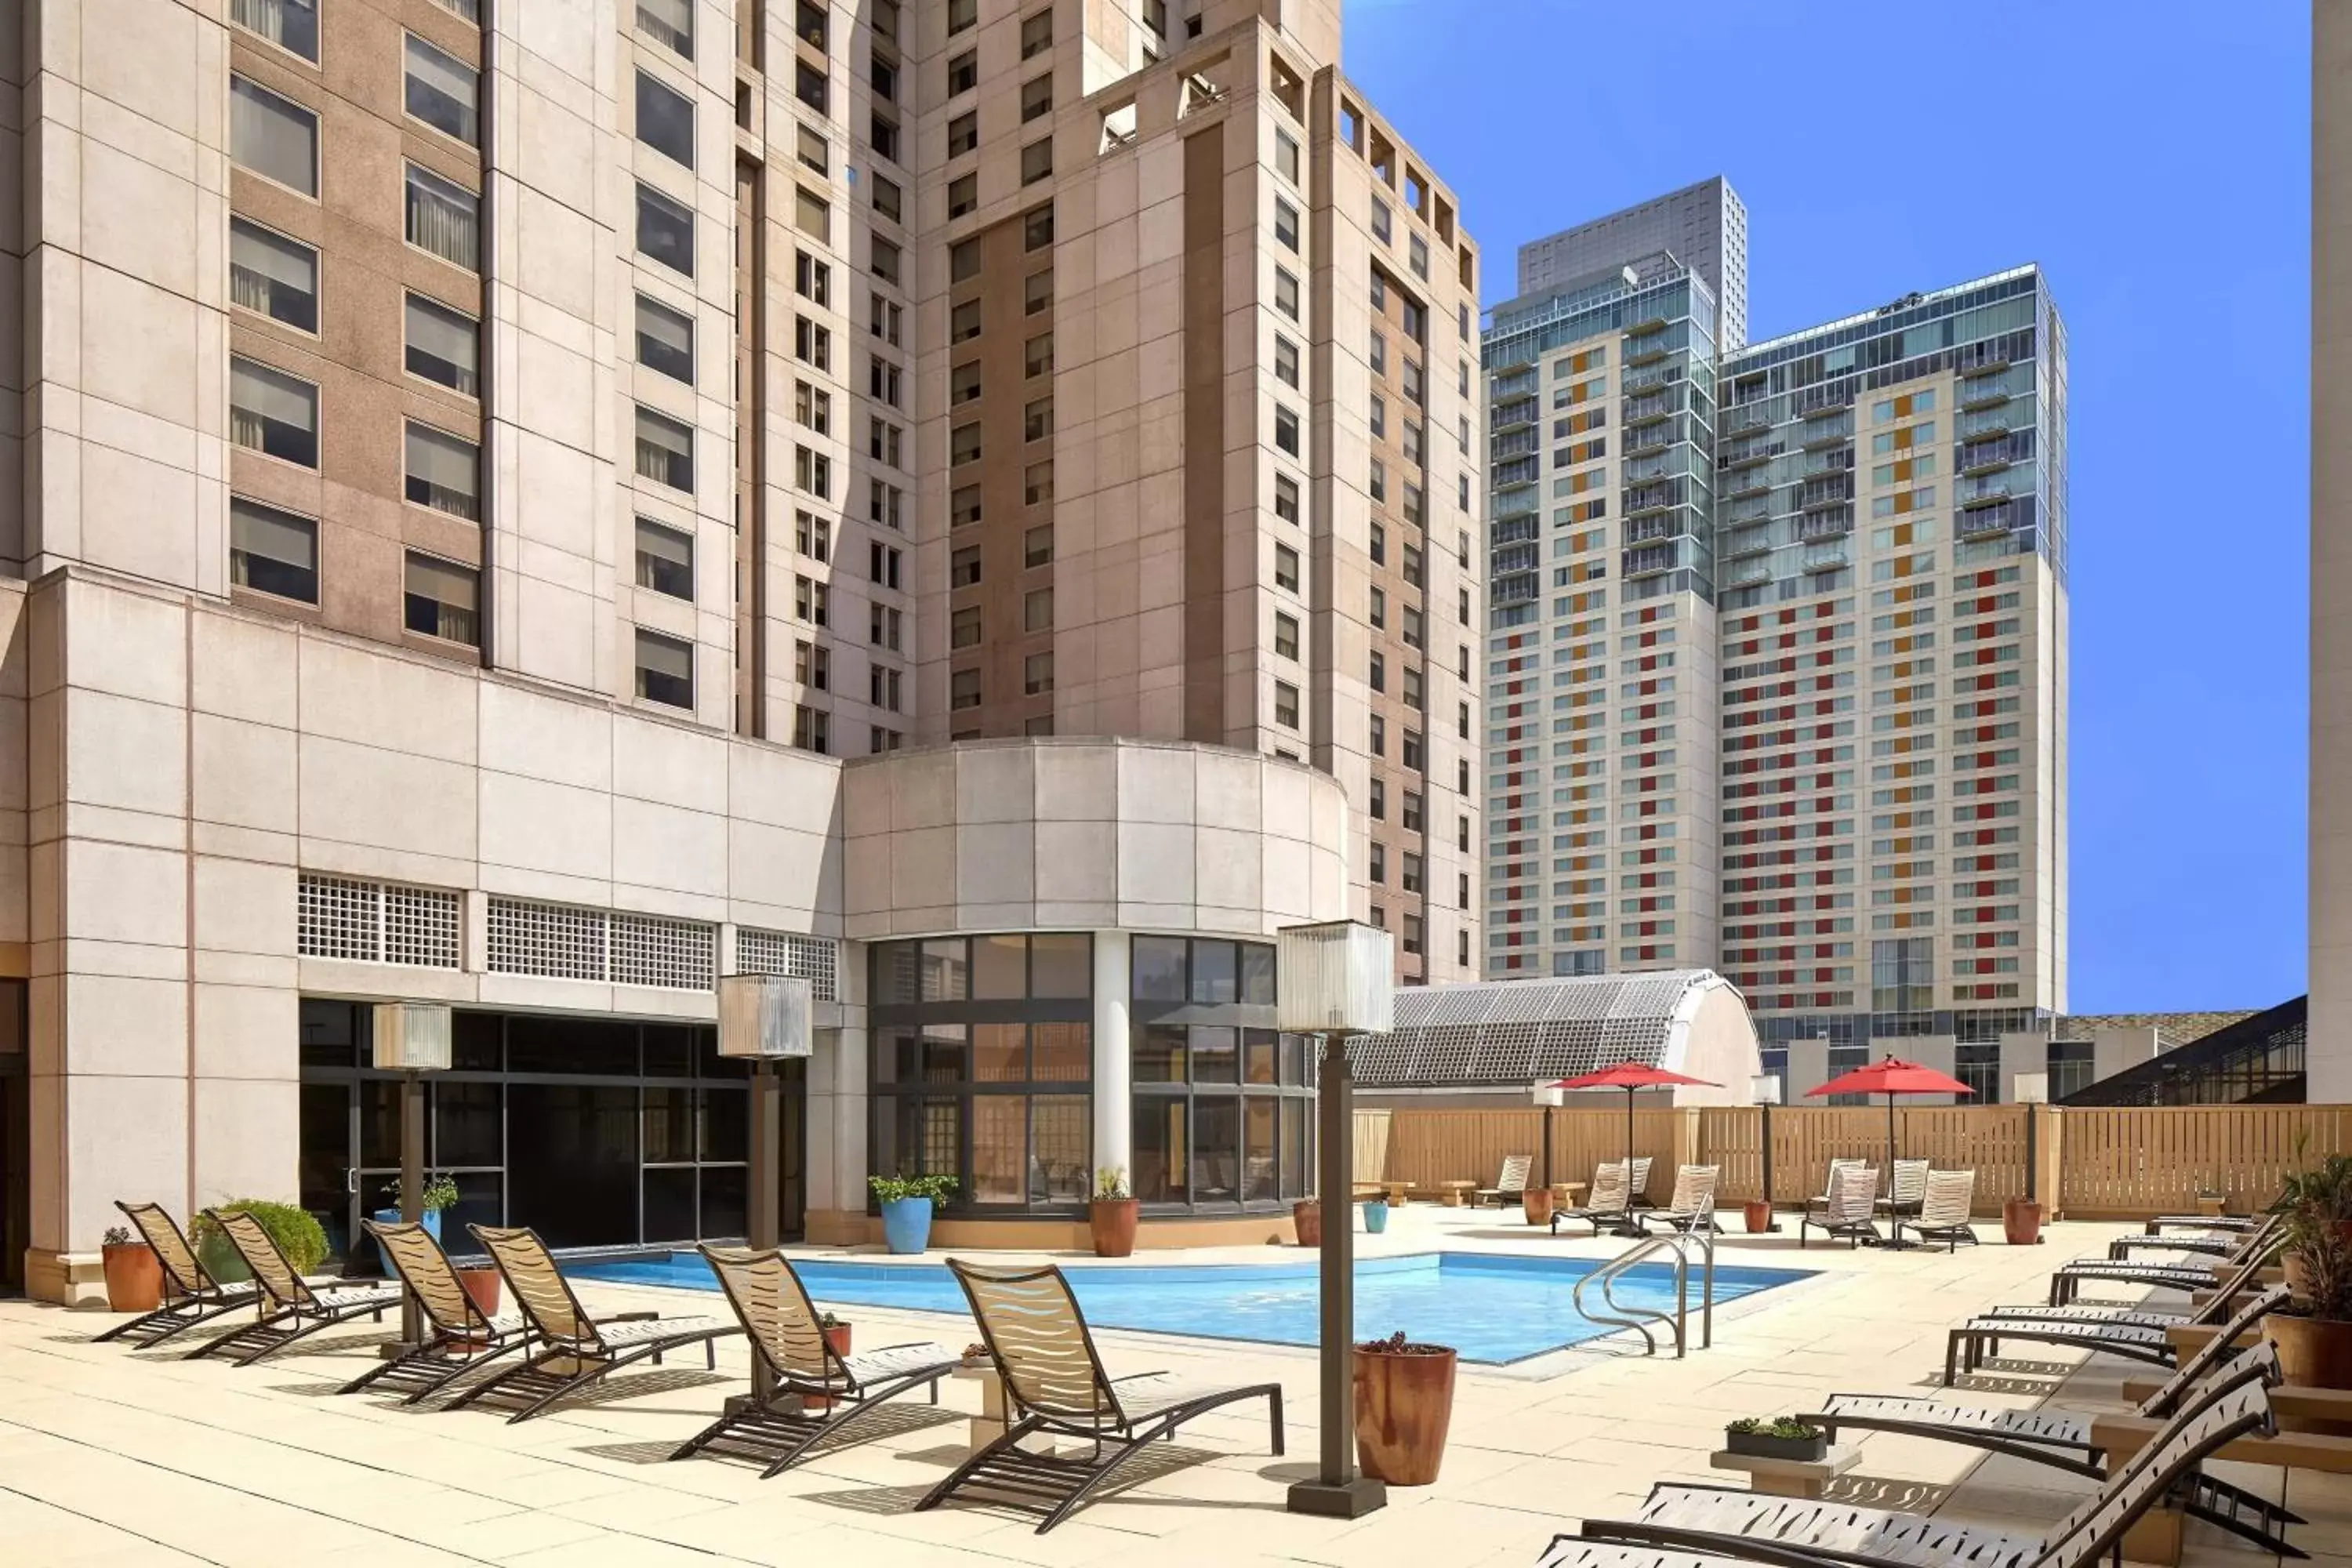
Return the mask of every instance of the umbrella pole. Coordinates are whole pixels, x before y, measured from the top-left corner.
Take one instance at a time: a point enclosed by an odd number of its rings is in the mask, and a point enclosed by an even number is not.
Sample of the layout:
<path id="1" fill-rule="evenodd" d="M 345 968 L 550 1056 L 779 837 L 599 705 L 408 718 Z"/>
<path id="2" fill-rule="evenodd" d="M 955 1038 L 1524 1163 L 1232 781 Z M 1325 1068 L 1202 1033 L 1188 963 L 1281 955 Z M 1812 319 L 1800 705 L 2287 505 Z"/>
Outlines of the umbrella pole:
<path id="1" fill-rule="evenodd" d="M 1624 1173 L 1626 1185 L 1625 1214 L 1616 1234 L 1629 1238 L 1643 1235 L 1643 1231 L 1633 1219 L 1634 1193 L 1633 1188 L 1634 1131 L 1634 1090 L 1630 1085 L 1627 1089 L 1627 1128 L 1624 1160 Z"/>

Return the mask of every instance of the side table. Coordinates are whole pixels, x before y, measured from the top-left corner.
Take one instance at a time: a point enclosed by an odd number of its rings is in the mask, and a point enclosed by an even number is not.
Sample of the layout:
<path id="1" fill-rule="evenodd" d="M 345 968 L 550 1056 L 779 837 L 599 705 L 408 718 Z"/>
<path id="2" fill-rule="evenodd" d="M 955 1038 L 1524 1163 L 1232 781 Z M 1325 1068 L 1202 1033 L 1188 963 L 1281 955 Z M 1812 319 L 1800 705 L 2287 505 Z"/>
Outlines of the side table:
<path id="1" fill-rule="evenodd" d="M 1752 1491 L 1811 1500 L 1822 1500 L 1828 1481 L 1853 1468 L 1859 1462 L 1859 1448 L 1850 1446 L 1831 1446 L 1822 1459 L 1815 1461 L 1796 1460 L 1720 1450 L 1710 1455 L 1711 1468 L 1747 1472 Z"/>

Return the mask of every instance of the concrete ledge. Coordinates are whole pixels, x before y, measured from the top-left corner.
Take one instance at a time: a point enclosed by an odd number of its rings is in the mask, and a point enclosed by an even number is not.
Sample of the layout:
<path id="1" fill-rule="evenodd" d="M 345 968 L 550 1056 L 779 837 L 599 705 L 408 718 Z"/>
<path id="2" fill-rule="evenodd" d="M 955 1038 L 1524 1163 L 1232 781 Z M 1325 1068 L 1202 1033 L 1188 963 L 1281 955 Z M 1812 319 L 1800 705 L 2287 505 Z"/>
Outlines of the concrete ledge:
<path id="1" fill-rule="evenodd" d="M 83 1310 L 106 1310 L 109 1303 L 100 1254 L 60 1252 L 39 1248 L 28 1248 L 25 1256 L 26 1293 L 30 1299 L 53 1302 Z"/>
<path id="2" fill-rule="evenodd" d="M 929 1250 L 1092 1251 L 1091 1233 L 1087 1221 L 1045 1217 L 1008 1216 L 1002 1219 L 949 1215 L 933 1221 Z M 1194 1217 L 1145 1216 L 1138 1226 L 1137 1251 L 1297 1243 L 1292 1215 L 1286 1212 Z M 803 1230 L 809 1244 L 843 1246 L 882 1245 L 885 1234 L 879 1218 L 853 1211 L 808 1211 Z"/>

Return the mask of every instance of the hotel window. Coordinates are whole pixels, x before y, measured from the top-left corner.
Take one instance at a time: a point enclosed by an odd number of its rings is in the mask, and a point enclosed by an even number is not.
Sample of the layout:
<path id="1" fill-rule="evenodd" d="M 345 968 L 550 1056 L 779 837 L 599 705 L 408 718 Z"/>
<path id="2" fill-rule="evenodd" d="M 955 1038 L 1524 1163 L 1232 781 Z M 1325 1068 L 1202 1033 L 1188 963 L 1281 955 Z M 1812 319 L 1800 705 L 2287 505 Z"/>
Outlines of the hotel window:
<path id="1" fill-rule="evenodd" d="M 950 491 L 950 529 L 959 529 L 980 522 L 982 516 L 982 490 L 977 485 L 958 486 Z"/>
<path id="2" fill-rule="evenodd" d="M 982 395 L 982 368 L 979 362 L 952 366 L 950 374 L 950 403 L 957 404 L 978 400 Z"/>
<path id="3" fill-rule="evenodd" d="M 819 305 L 828 305 L 830 290 L 830 268 L 828 263 L 805 252 L 795 250 L 794 280 L 795 292 Z"/>
<path id="4" fill-rule="evenodd" d="M 950 219 L 958 218 L 975 210 L 978 205 L 976 173 L 963 174 L 950 181 L 947 190 L 947 216 Z"/>
<path id="5" fill-rule="evenodd" d="M 1386 724 L 1384 715 L 1371 714 L 1368 721 L 1368 750 L 1372 756 L 1386 756 Z"/>
<path id="6" fill-rule="evenodd" d="M 1295 411 L 1277 405 L 1275 414 L 1275 444 L 1278 450 L 1297 458 L 1300 452 L 1300 433 L 1298 417 Z"/>
<path id="7" fill-rule="evenodd" d="M 689 169 L 694 167 L 694 119 L 692 100 L 640 68 L 635 78 L 635 131 L 637 139 L 658 153 Z"/>
<path id="8" fill-rule="evenodd" d="M 1055 685 L 1054 653 L 1047 651 L 1027 656 L 1024 660 L 1024 694 L 1034 696 L 1052 692 Z"/>
<path id="9" fill-rule="evenodd" d="M 1026 466 L 1024 471 L 1024 503 L 1032 505 L 1047 504 L 1053 500 L 1055 490 L 1055 465 L 1051 459 Z"/>
<path id="10" fill-rule="evenodd" d="M 230 435 L 236 445 L 314 469 L 319 462 L 319 388 L 314 384 L 249 359 L 231 358 Z"/>
<path id="11" fill-rule="evenodd" d="M 796 358 L 819 369 L 830 369 L 830 330 L 805 316 L 795 316 L 794 354 Z"/>
<path id="12" fill-rule="evenodd" d="M 1409 265 L 1416 276 L 1426 279 L 1429 272 L 1429 250 L 1426 243 L 1418 234 L 1409 236 Z"/>
<path id="13" fill-rule="evenodd" d="M 470 397 L 478 394 L 478 325 L 472 318 L 412 293 L 405 298 L 404 369 L 412 375 L 440 384 Z"/>
<path id="14" fill-rule="evenodd" d="M 953 97 L 972 89 L 977 83 L 976 52 L 968 50 L 952 58 L 948 61 L 946 70 L 946 89 L 949 96 Z"/>
<path id="15" fill-rule="evenodd" d="M 404 429 L 404 493 L 406 500 L 474 521 L 479 521 L 478 447 L 473 442 L 425 425 L 410 422 Z"/>
<path id="16" fill-rule="evenodd" d="M 798 575 L 795 579 L 795 613 L 798 619 L 821 627 L 829 626 L 829 586 Z"/>
<path id="17" fill-rule="evenodd" d="M 1391 234 L 1391 209 L 1385 202 L 1376 197 L 1371 202 L 1371 232 L 1376 238 L 1385 243 L 1390 240 Z"/>
<path id="18" fill-rule="evenodd" d="M 232 304 L 308 333 L 318 331 L 318 252 L 312 247 L 239 217 L 231 217 L 230 292 Z"/>
<path id="19" fill-rule="evenodd" d="M 693 541 L 690 534 L 639 516 L 635 522 L 635 585 L 689 602 L 694 598 Z"/>
<path id="20" fill-rule="evenodd" d="M 871 241 L 871 270 L 877 280 L 896 286 L 901 282 L 901 251 L 899 246 L 877 237 Z"/>
<path id="21" fill-rule="evenodd" d="M 794 447 L 795 480 L 798 489 L 817 497 L 830 499 L 830 456 L 803 446 Z"/>
<path id="22" fill-rule="evenodd" d="M 1054 100 L 1052 77 L 1048 74 L 1035 78 L 1023 84 L 1020 95 L 1020 121 L 1024 124 L 1051 112 Z"/>
<path id="23" fill-rule="evenodd" d="M 955 426 L 950 430 L 950 465 L 960 465 L 978 460 L 982 452 L 982 435 L 981 426 L 976 421 Z"/>
<path id="24" fill-rule="evenodd" d="M 979 545 L 967 545 L 952 552 L 950 561 L 950 587 L 957 588 L 977 585 L 982 580 L 982 562 Z"/>
<path id="25" fill-rule="evenodd" d="M 647 368 L 691 385 L 694 379 L 693 318 L 641 294 L 635 295 L 635 340 L 637 362 Z"/>
<path id="26" fill-rule="evenodd" d="M 1020 162 L 1020 183 L 1025 185 L 1051 176 L 1053 170 L 1053 144 L 1050 137 L 1026 145 L 1022 149 Z"/>
<path id="27" fill-rule="evenodd" d="M 972 669 L 954 671 L 950 678 L 950 709 L 958 710 L 977 707 L 982 704 L 982 697 L 980 670 Z"/>
<path id="28" fill-rule="evenodd" d="M 1295 594 L 1299 588 L 1299 558 L 1297 552 L 1286 546 L 1277 544 L 1275 548 L 1275 575 L 1277 585 Z"/>
<path id="29" fill-rule="evenodd" d="M 635 632 L 635 696 L 640 700 L 688 710 L 694 708 L 693 648 L 691 644 L 638 627 Z"/>
<path id="30" fill-rule="evenodd" d="M 1299 150 L 1297 142 L 1286 133 L 1277 131 L 1276 134 L 1276 153 L 1275 163 L 1278 174 L 1296 187 L 1299 178 Z"/>
<path id="31" fill-rule="evenodd" d="M 636 249 L 640 253 L 690 278 L 694 271 L 694 217 L 688 209 L 642 183 L 636 185 Z"/>
<path id="32" fill-rule="evenodd" d="M 1276 681 L 1275 685 L 1274 718 L 1277 724 L 1296 731 L 1299 724 L 1299 702 L 1297 687 L 1286 682 Z"/>
<path id="33" fill-rule="evenodd" d="M 948 129 L 947 152 L 949 157 L 953 158 L 976 150 L 979 143 L 976 110 L 959 116 L 950 121 Z"/>
<path id="34" fill-rule="evenodd" d="M 231 533 L 231 581 L 234 585 L 287 599 L 315 605 L 319 601 L 317 521 L 241 498 L 232 498 L 230 508 Z"/>
<path id="35" fill-rule="evenodd" d="M 1052 629 L 1054 622 L 1054 590 L 1050 587 L 1028 591 L 1024 599 L 1024 630 L 1031 633 Z"/>
<path id="36" fill-rule="evenodd" d="M 1295 321 L 1299 320 L 1299 294 L 1297 279 L 1286 270 L 1276 268 L 1275 277 L 1275 302 L 1276 309 Z"/>
<path id="37" fill-rule="evenodd" d="M 1233 1210 L 1303 1196 L 1311 1188 L 1312 1051 L 1305 1037 L 1276 1031 L 1273 949 L 1265 943 L 1139 936 L 1131 942 L 1130 1036 L 1132 1184 L 1136 1195 L 1153 1209 Z"/>
<path id="38" fill-rule="evenodd" d="M 690 494 L 694 489 L 693 429 L 686 424 L 640 405 L 635 411 L 635 468 L 638 476 Z"/>
<path id="39" fill-rule="evenodd" d="M 1297 482 L 1286 476 L 1277 474 L 1274 481 L 1274 508 L 1276 517 L 1294 525 L 1300 521 L 1300 503 L 1299 489 Z"/>
<path id="40" fill-rule="evenodd" d="M 952 611 L 950 618 L 950 648 L 955 649 L 978 646 L 982 638 L 981 610 L 976 606 L 967 606 Z"/>
<path id="41" fill-rule="evenodd" d="M 1297 208 L 1287 202 L 1277 197 L 1275 201 L 1274 232 L 1277 241 L 1295 253 L 1299 249 L 1298 216 Z"/>
<path id="42" fill-rule="evenodd" d="M 951 35 L 968 29 L 975 25 L 977 18 L 977 0 L 949 0 L 947 10 L 948 32 Z"/>
<path id="43" fill-rule="evenodd" d="M 794 735 L 792 743 L 795 748 L 811 751 L 823 754 L 829 752 L 829 713 L 805 704 L 797 704 L 795 708 Z"/>
<path id="44" fill-rule="evenodd" d="M 1295 617 L 1277 612 L 1274 618 L 1275 634 L 1274 640 L 1275 651 L 1280 656 L 1296 661 L 1299 654 L 1299 625 Z"/>
<path id="45" fill-rule="evenodd" d="M 1052 244 L 1055 237 L 1055 217 L 1053 205 L 1048 204 L 1026 213 L 1024 217 L 1024 244 L 1025 251 L 1034 251 Z"/>
<path id="46" fill-rule="evenodd" d="M 1027 339 L 1024 348 L 1024 376 L 1034 377 L 1049 373 L 1054 367 L 1055 342 L 1051 331 Z"/>
<path id="47" fill-rule="evenodd" d="M 689 61 L 693 57 L 693 38 L 692 21 L 694 0 L 635 0 L 636 29 Z"/>
<path id="48" fill-rule="evenodd" d="M 877 111 L 871 114 L 869 127 L 869 143 L 877 154 L 896 163 L 900 162 L 899 146 L 900 128 L 897 122 Z"/>
<path id="49" fill-rule="evenodd" d="M 1024 441 L 1035 441 L 1048 439 L 1053 435 L 1055 426 L 1054 404 L 1051 397 L 1029 402 L 1024 410 Z"/>
<path id="50" fill-rule="evenodd" d="M 824 195 L 795 184 L 795 226 L 800 232 L 823 243 L 830 243 L 830 203 Z"/>
<path id="51" fill-rule="evenodd" d="M 1050 309 L 1054 300 L 1054 274 L 1049 270 L 1030 274 L 1024 280 L 1024 315 L 1034 314 Z"/>
<path id="52" fill-rule="evenodd" d="M 405 165 L 404 233 L 407 243 L 471 271 L 478 270 L 478 197 L 476 194 L 415 165 Z"/>
<path id="53" fill-rule="evenodd" d="M 829 648 L 805 640 L 797 640 L 794 645 L 794 678 L 801 685 L 821 690 L 828 689 L 830 669 Z"/>
<path id="54" fill-rule="evenodd" d="M 1021 59 L 1026 60 L 1049 49 L 1053 41 L 1053 14 L 1049 8 L 1023 18 L 1021 31 Z"/>
<path id="55" fill-rule="evenodd" d="M 404 559 L 404 625 L 410 632 L 478 647 L 478 573 L 473 568 L 412 552 Z"/>
<path id="56" fill-rule="evenodd" d="M 1277 379 L 1295 389 L 1300 387 L 1300 368 L 1298 348 L 1291 341 L 1277 334 L 1275 341 L 1274 368 Z"/>
<path id="57" fill-rule="evenodd" d="M 230 86 L 232 160 L 236 165 L 315 199 L 318 194 L 319 115 L 240 76 L 232 76 Z"/>
<path id="58" fill-rule="evenodd" d="M 317 12 L 310 0 L 232 0 L 229 20 L 235 25 L 315 64 L 320 61 Z"/>
<path id="59" fill-rule="evenodd" d="M 404 86 L 406 115 L 470 146 L 478 144 L 479 81 L 475 68 L 410 34 L 405 39 Z"/>
<path id="60" fill-rule="evenodd" d="M 1054 531 L 1051 523 L 1028 529 L 1024 536 L 1024 567 L 1033 569 L 1051 563 L 1054 557 Z"/>
<path id="61" fill-rule="evenodd" d="M 829 560 L 832 534 L 831 521 L 804 510 L 796 511 L 796 547 L 799 553 L 821 562 Z"/>

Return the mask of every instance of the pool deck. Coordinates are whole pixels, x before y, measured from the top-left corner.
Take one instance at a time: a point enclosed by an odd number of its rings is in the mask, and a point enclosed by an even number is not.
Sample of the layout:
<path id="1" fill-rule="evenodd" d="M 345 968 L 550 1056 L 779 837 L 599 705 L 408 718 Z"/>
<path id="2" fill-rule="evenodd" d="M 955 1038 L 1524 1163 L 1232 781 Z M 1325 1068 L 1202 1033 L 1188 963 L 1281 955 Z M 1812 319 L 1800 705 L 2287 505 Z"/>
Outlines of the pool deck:
<path id="1" fill-rule="evenodd" d="M 1317 1444 L 1314 1352 L 1103 1331 L 1097 1336 L 1114 1373 L 1165 1367 L 1235 1382 L 1280 1381 L 1289 1406 L 1289 1457 L 1268 1456 L 1261 1405 L 1213 1413 L 1154 1452 L 1136 1479 L 1042 1538 L 1023 1516 L 982 1506 L 912 1513 L 912 1503 L 959 1458 L 976 1385 L 950 1381 L 940 1410 L 912 1400 L 889 1436 L 820 1456 L 772 1482 L 728 1460 L 663 1461 L 748 1375 L 742 1342 L 721 1343 L 716 1374 L 693 1352 L 616 1376 L 606 1390 L 517 1426 L 481 1408 L 446 1414 L 330 1390 L 371 1363 L 385 1331 L 363 1321 L 328 1331 L 294 1352 L 245 1369 L 87 1342 L 113 1318 L 0 1301 L 0 1562 L 34 1565 L 316 1564 L 398 1568 L 467 1563 L 722 1568 L 738 1563 L 946 1564 L 1411 1564 L 1412 1568 L 1532 1564 L 1549 1536 L 1579 1518 L 1626 1515 L 1659 1479 L 1738 1481 L 1706 1467 L 1727 1418 L 1800 1410 L 1832 1392 L 1934 1392 L 1948 1324 L 1988 1305 L 2040 1299 L 2050 1269 L 2132 1226 L 2060 1224 L 2039 1247 L 2006 1247 L 1994 1221 L 1975 1250 L 1892 1253 L 1727 1235 L 1720 1262 L 1821 1268 L 1820 1278 L 1766 1292 L 1718 1316 L 1715 1347 L 1679 1362 L 1587 1346 L 1506 1369 L 1464 1368 L 1443 1477 L 1432 1488 L 1391 1489 L 1387 1510 L 1350 1523 L 1285 1513 L 1284 1486 L 1312 1470 Z M 2071 1506 L 2089 1482 L 1958 1448 L 1877 1435 L 1830 1495 L 2035 1532 Z M 2053 1350 L 2007 1363 L 1952 1395 L 1970 1403 L 2119 1410 L 2126 1363 Z M 1396 1214 L 1387 1237 L 1358 1237 L 1364 1253 L 1463 1249 L 1607 1257 L 1622 1244 L 1548 1239 L 1505 1215 L 1413 1205 Z M 2320 1568 L 2352 1568 L 2352 1478 L 2231 1465 L 2218 1471 L 2289 1503 L 2312 1521 L 2291 1531 Z M 970 1340 L 970 1326 L 929 1314 L 856 1309 L 860 1348 L 917 1339 Z M 720 1311 L 713 1294 L 588 1283 L 582 1293 L 596 1310 Z M 2189 1568 L 2251 1568 L 2263 1558 L 2205 1526 L 2189 1527 Z M 1271 1248 L 1139 1255 L 1137 1265 L 1266 1260 Z M 1410 1324 L 1416 1337 L 1444 1339 L 1443 1324 Z"/>

